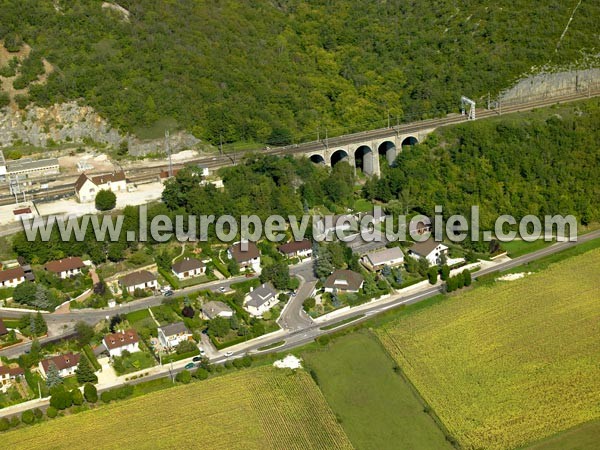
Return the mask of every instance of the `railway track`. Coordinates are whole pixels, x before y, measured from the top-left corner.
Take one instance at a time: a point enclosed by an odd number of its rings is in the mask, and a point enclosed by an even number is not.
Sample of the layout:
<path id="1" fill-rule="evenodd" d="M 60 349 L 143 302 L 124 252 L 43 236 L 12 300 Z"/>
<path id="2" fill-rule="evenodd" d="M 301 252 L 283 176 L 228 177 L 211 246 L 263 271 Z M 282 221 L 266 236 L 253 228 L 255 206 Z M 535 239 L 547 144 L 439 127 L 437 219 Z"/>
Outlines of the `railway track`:
<path id="1" fill-rule="evenodd" d="M 209 168 L 218 168 L 232 165 L 248 154 L 256 153 L 282 156 L 321 150 L 346 145 L 361 140 L 377 139 L 396 135 L 415 133 L 424 130 L 466 122 L 466 116 L 458 114 L 452 114 L 442 118 L 427 119 L 417 122 L 355 133 L 330 138 L 326 140 L 311 141 L 300 144 L 271 148 L 263 148 L 247 151 L 193 159 L 172 165 L 175 170 L 184 167 L 187 163 L 200 164 Z M 600 95 L 600 89 L 594 91 L 547 98 L 520 104 L 500 105 L 500 109 L 477 109 L 476 114 L 477 120 L 517 112 L 528 111 L 533 109 L 595 97 Z M 124 168 L 129 182 L 134 183 L 148 182 L 159 177 L 160 172 L 168 169 L 169 165 L 165 163 L 147 168 Z M 28 198 L 34 201 L 52 200 L 67 196 L 74 195 L 74 182 L 55 187 L 36 191 L 28 192 Z M 0 207 L 14 202 L 14 197 L 10 195 L 0 195 Z M 67 178 L 67 176 L 59 176 L 59 178 Z"/>

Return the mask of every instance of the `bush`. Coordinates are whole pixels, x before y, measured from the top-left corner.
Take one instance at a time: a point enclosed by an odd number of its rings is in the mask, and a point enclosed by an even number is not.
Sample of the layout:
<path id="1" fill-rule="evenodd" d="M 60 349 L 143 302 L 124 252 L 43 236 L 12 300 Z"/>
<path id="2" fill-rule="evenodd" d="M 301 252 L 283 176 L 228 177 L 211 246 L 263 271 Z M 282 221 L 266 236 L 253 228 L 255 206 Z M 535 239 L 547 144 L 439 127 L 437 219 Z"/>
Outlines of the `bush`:
<path id="1" fill-rule="evenodd" d="M 46 414 L 48 418 L 54 418 L 58 415 L 58 411 L 55 407 L 51 406 L 49 406 L 46 411 Z"/>
<path id="2" fill-rule="evenodd" d="M 92 403 L 96 403 L 98 399 L 97 389 L 94 385 L 90 383 L 86 383 L 84 386 L 84 396 L 87 402 Z"/>
<path id="3" fill-rule="evenodd" d="M 193 376 L 198 379 L 200 380 L 204 380 L 208 378 L 209 374 L 207 370 L 201 367 L 195 371 L 195 372 Z"/>
<path id="4" fill-rule="evenodd" d="M 184 384 L 188 384 L 191 380 L 192 376 L 190 372 L 188 370 L 184 370 L 180 372 L 175 376 L 176 381 L 180 382 Z"/>
<path id="5" fill-rule="evenodd" d="M 20 424 L 20 420 L 18 416 L 13 416 L 10 420 L 10 426 L 14 428 L 15 427 L 16 427 Z"/>
<path id="6" fill-rule="evenodd" d="M 115 400 L 115 396 L 113 392 L 111 391 L 106 391 L 102 393 L 100 397 L 103 403 L 109 403 L 114 400 Z"/>
<path id="7" fill-rule="evenodd" d="M 0 431 L 5 431 L 9 429 L 10 427 L 10 423 L 8 419 L 6 418 L 1 418 L 0 421 Z"/>
<path id="8" fill-rule="evenodd" d="M 39 408 L 35 408 L 33 411 L 35 418 L 39 420 L 40 419 L 43 417 L 43 413 L 41 409 Z"/>
<path id="9" fill-rule="evenodd" d="M 241 359 L 234 359 L 232 363 L 235 368 L 237 369 L 241 369 L 243 366 L 243 361 L 242 363 Z"/>
<path id="10" fill-rule="evenodd" d="M 24 411 L 21 416 L 21 421 L 26 424 L 32 424 L 35 420 L 35 416 L 32 410 L 26 410 L 28 411 Z"/>
<path id="11" fill-rule="evenodd" d="M 252 357 L 248 355 L 247 355 L 242 358 L 241 359 L 243 366 L 249 368 L 247 367 L 251 367 L 252 363 Z"/>
<path id="12" fill-rule="evenodd" d="M 72 405 L 72 400 L 71 393 L 65 389 L 63 385 L 59 385 L 54 388 L 51 391 L 50 405 L 59 410 L 64 410 Z"/>
<path id="13" fill-rule="evenodd" d="M 470 286 L 472 282 L 471 272 L 469 270 L 465 269 L 463 272 L 464 286 Z"/>
<path id="14" fill-rule="evenodd" d="M 71 391 L 71 399 L 73 404 L 77 406 L 79 406 L 83 404 L 84 400 L 83 394 L 81 392 L 78 388 L 76 388 Z"/>
<path id="15" fill-rule="evenodd" d="M 188 341 L 183 341 L 177 345 L 176 349 L 176 353 L 179 354 L 183 354 L 193 352 L 197 350 L 197 347 L 195 343 L 191 341 L 187 340 Z"/>
<path id="16" fill-rule="evenodd" d="M 438 271 L 436 267 L 430 267 L 428 270 L 427 274 L 429 282 L 429 283 L 433 285 L 436 284 L 438 276 Z"/>
<path id="17" fill-rule="evenodd" d="M 100 211 L 108 211 L 114 209 L 116 205 L 116 195 L 112 191 L 104 190 L 100 190 L 96 196 L 95 203 L 96 209 Z"/>
<path id="18" fill-rule="evenodd" d="M 0 92 L 0 108 L 7 106 L 10 104 L 10 98 L 7 92 Z"/>

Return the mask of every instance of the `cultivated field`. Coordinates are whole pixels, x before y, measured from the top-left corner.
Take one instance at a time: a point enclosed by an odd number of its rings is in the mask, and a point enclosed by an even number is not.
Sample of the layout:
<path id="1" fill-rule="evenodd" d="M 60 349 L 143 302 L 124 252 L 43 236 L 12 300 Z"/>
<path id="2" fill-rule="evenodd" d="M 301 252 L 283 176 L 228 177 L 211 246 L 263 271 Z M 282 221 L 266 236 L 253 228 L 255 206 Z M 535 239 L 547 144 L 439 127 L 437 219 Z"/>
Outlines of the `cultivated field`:
<path id="1" fill-rule="evenodd" d="M 306 363 L 316 374 L 321 389 L 333 411 L 341 418 L 342 425 L 352 443 L 358 450 L 450 450 L 454 448 L 446 441 L 443 433 L 429 415 L 423 411 L 424 407 L 405 380 L 393 370 L 395 363 L 382 346 L 378 339 L 370 332 L 357 332 L 335 339 L 327 348 L 306 352 L 302 355 Z"/>
<path id="2" fill-rule="evenodd" d="M 273 448 L 288 449 L 339 449 L 352 448 L 346 436 L 310 376 L 304 371 L 293 372 L 264 367 L 158 392 L 45 423 L 3 434 L 0 438 L 2 448 L 19 449 L 61 449 L 84 448 L 89 446 L 97 449 L 160 448 L 257 449 Z"/>
<path id="3" fill-rule="evenodd" d="M 600 249 L 551 265 L 548 269 L 516 281 L 498 282 L 491 286 L 479 288 L 400 318 L 377 331 L 381 339 L 423 396 L 463 447 L 500 449 L 517 447 L 600 417 L 600 275 Z"/>

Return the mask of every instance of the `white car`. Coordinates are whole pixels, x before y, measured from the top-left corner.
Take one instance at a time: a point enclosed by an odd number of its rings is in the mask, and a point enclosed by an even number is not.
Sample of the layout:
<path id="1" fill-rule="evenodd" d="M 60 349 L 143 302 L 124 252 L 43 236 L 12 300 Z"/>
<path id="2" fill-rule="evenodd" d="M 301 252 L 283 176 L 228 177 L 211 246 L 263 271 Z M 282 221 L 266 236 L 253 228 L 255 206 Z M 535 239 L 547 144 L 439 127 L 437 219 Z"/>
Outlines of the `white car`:
<path id="1" fill-rule="evenodd" d="M 226 291 L 226 287 L 222 286 L 218 288 L 218 290 L 223 293 L 224 292 Z"/>
<path id="2" fill-rule="evenodd" d="M 229 357 L 233 355 L 233 352 L 231 351 L 229 351 L 224 354 L 226 355 L 224 356 Z"/>

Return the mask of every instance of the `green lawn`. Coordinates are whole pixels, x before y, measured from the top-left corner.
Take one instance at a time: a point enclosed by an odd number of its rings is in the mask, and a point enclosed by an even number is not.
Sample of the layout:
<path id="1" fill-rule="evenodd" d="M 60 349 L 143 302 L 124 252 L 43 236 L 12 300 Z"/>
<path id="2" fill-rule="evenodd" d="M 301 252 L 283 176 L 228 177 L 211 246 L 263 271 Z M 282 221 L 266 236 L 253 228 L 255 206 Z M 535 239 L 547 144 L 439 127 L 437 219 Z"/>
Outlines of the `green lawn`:
<path id="1" fill-rule="evenodd" d="M 133 372 L 154 366 L 156 361 L 150 353 L 141 351 L 132 353 L 128 356 L 124 357 L 115 357 L 114 368 L 118 375 L 121 375 Z"/>
<path id="2" fill-rule="evenodd" d="M 126 317 L 128 322 L 133 325 L 136 322 L 141 321 L 145 319 L 150 318 L 150 314 L 148 310 L 149 309 L 141 309 L 143 310 L 134 311 L 127 314 Z"/>
<path id="3" fill-rule="evenodd" d="M 514 240 L 510 242 L 505 242 L 500 245 L 507 253 L 509 257 L 514 258 L 542 249 L 554 243 L 554 241 L 547 242 L 542 239 L 531 242 L 520 240 Z"/>
<path id="4" fill-rule="evenodd" d="M 573 428 L 531 445 L 524 448 L 527 450 L 561 450 L 565 449 L 574 450 L 594 450 L 598 448 L 598 439 L 600 435 L 600 421 L 592 421 Z"/>
<path id="5" fill-rule="evenodd" d="M 301 354 L 307 366 L 315 373 L 320 387 L 328 403 L 336 414 L 353 445 L 358 449 L 392 449 L 396 450 L 441 449 L 452 449 L 442 432 L 431 417 L 423 411 L 424 407 L 403 378 L 393 370 L 395 365 L 376 337 L 365 331 L 340 337 L 326 348 Z"/>
<path id="6" fill-rule="evenodd" d="M 361 198 L 362 199 L 358 199 L 354 202 L 353 209 L 356 212 L 372 212 L 373 210 L 374 205 L 369 201 Z"/>

